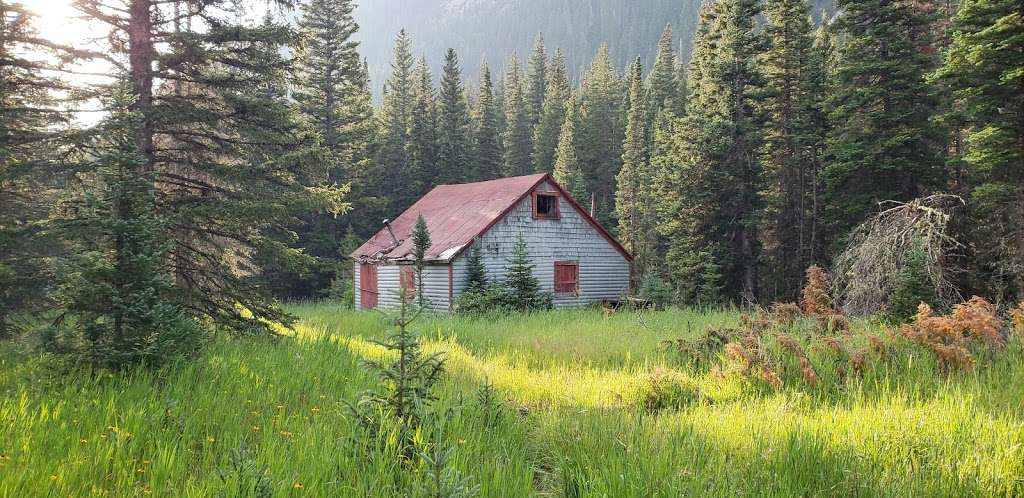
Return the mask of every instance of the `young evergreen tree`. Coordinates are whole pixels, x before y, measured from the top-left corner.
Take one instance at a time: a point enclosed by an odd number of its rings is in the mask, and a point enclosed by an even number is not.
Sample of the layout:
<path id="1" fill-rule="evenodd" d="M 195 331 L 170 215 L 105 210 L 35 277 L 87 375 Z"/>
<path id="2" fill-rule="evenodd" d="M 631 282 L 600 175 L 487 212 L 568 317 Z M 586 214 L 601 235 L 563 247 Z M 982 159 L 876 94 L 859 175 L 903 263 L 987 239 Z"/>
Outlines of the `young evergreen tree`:
<path id="1" fill-rule="evenodd" d="M 481 290 L 488 286 L 488 280 L 485 266 L 482 259 L 482 252 L 480 246 L 479 241 L 475 241 L 470 251 L 467 260 L 467 290 Z"/>
<path id="2" fill-rule="evenodd" d="M 655 230 L 658 223 L 653 208 L 654 197 L 648 185 L 655 176 L 652 170 L 647 142 L 647 111 L 648 101 L 644 88 L 642 66 L 638 57 L 629 70 L 629 105 L 621 169 L 617 177 L 616 200 L 616 211 L 619 227 L 618 238 L 625 248 L 633 254 L 636 270 L 636 279 L 642 279 L 648 268 L 654 264 Z"/>
<path id="3" fill-rule="evenodd" d="M 831 126 L 828 138 L 827 163 L 823 169 L 825 213 L 831 244 L 841 243 L 851 230 L 877 209 L 877 203 L 885 200 L 908 201 L 944 184 L 943 171 L 937 154 L 942 133 L 931 121 L 936 108 L 933 90 L 924 77 L 934 66 L 935 56 L 927 39 L 930 20 L 914 2 L 895 2 L 887 0 L 840 0 L 837 5 L 842 13 L 834 25 L 841 39 L 833 89 L 829 101 Z"/>
<path id="4" fill-rule="evenodd" d="M 766 3 L 766 31 L 769 47 L 762 58 L 761 67 L 765 76 L 765 89 L 760 101 L 765 116 L 763 158 L 765 177 L 764 199 L 765 207 L 760 233 L 764 248 L 765 275 L 764 292 L 769 299 L 777 301 L 794 301 L 801 287 L 805 269 L 822 260 L 819 196 L 820 157 L 823 151 L 824 133 L 827 124 L 823 116 L 824 78 L 824 62 L 815 46 L 807 5 L 801 0 L 773 0 Z"/>
<path id="5" fill-rule="evenodd" d="M 439 98 L 439 129 L 438 174 L 437 183 L 459 183 L 468 177 L 471 159 L 470 118 L 464 89 L 462 83 L 462 75 L 457 55 L 454 49 L 449 49 L 446 53 Z"/>
<path id="6" fill-rule="evenodd" d="M 953 112 L 968 128 L 966 154 L 962 157 L 967 166 L 969 231 L 976 288 L 985 295 L 1004 302 L 1024 301 L 1024 218 L 1024 86 L 1024 15 L 1018 2 L 1003 0 L 965 0 L 954 20 L 953 38 L 937 76 L 938 81 L 949 88 L 954 99 Z"/>
<path id="7" fill-rule="evenodd" d="M 530 125 L 523 88 L 522 73 L 517 56 L 513 54 L 506 73 L 504 103 L 506 125 L 503 136 L 504 148 L 504 172 L 506 176 L 516 176 L 528 174 L 533 171 L 531 164 L 532 142 L 532 129 Z"/>
<path id="8" fill-rule="evenodd" d="M 505 280 L 512 306 L 520 310 L 525 311 L 536 309 L 550 308 L 550 297 L 541 293 L 539 282 L 533 274 L 534 265 L 529 260 L 528 247 L 521 233 L 514 247 L 512 258 L 509 262 L 509 266 Z"/>
<path id="9" fill-rule="evenodd" d="M 411 162 L 411 154 L 409 149 L 412 115 L 414 103 L 413 86 L 413 58 L 411 50 L 411 40 L 404 30 L 400 30 L 396 40 L 390 75 L 384 85 L 381 113 L 382 145 L 380 152 L 380 168 L 390 187 L 390 211 L 399 212 L 412 203 L 415 186 L 409 184 L 410 180 L 405 173 Z"/>
<path id="10" fill-rule="evenodd" d="M 438 133 L 437 102 L 431 74 L 424 56 L 417 64 L 413 73 L 412 104 L 409 133 L 409 152 L 410 162 L 403 173 L 405 181 L 411 190 L 409 198 L 412 203 L 437 184 L 439 155 L 438 150 L 439 138 Z"/>
<path id="11" fill-rule="evenodd" d="M 553 178 L 570 193 L 577 202 L 584 203 L 589 200 L 589 193 L 584 175 L 579 162 L 576 145 L 577 102 L 571 95 L 565 105 L 565 117 L 560 131 L 553 171 Z"/>
<path id="12" fill-rule="evenodd" d="M 653 68 L 648 78 L 648 102 L 649 132 L 653 132 L 653 124 L 664 108 L 670 108 L 675 116 L 682 116 L 684 112 L 684 102 L 680 101 L 680 82 L 677 77 L 679 64 L 673 47 L 674 39 L 671 25 L 667 25 L 664 30 L 658 42 L 656 58 Z"/>
<path id="13" fill-rule="evenodd" d="M 579 117 L 576 132 L 576 145 L 579 162 L 590 191 L 595 197 L 597 219 L 606 226 L 613 226 L 615 178 L 621 166 L 624 132 L 623 95 L 618 74 L 611 62 L 607 46 L 602 46 L 591 66 L 584 77 L 579 96 Z"/>
<path id="14" fill-rule="evenodd" d="M 532 159 L 536 171 L 552 172 L 554 167 L 556 152 L 558 148 L 560 132 L 565 121 L 565 114 L 566 104 L 572 93 L 564 57 L 560 49 L 557 49 L 547 69 L 548 79 L 546 85 L 546 91 L 538 122 L 534 130 L 533 141 L 534 147 Z"/>
<path id="15" fill-rule="evenodd" d="M 524 97 L 525 112 L 531 136 L 538 125 L 542 114 L 547 89 L 548 73 L 548 60 L 543 35 L 539 33 L 528 61 Z M 539 166 L 535 164 L 533 170 L 537 170 Z"/>
<path id="16" fill-rule="evenodd" d="M 423 274 L 425 266 L 425 260 L 427 252 L 432 245 L 431 237 L 425 220 L 422 215 L 418 215 L 416 223 L 412 235 L 413 251 L 414 263 L 416 271 L 417 299 L 418 305 L 422 308 L 427 305 L 427 299 L 424 293 L 423 284 Z"/>
<path id="17" fill-rule="evenodd" d="M 491 73 L 489 68 L 485 62 L 481 68 L 479 88 L 474 116 L 474 151 L 470 173 L 467 180 L 476 181 L 497 178 L 502 170 L 503 160 L 499 139 L 497 119 L 497 109 L 494 94 Z"/>

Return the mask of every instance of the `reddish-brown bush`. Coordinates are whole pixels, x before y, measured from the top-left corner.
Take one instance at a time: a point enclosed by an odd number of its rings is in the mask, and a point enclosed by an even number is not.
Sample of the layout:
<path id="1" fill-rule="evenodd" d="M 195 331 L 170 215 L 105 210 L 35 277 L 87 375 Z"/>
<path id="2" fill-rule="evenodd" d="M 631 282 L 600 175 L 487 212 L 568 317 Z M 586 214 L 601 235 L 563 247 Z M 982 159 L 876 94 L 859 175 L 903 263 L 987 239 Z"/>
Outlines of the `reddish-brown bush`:
<path id="1" fill-rule="evenodd" d="M 946 316 L 935 316 L 931 307 L 923 303 L 919 305 L 918 312 L 913 323 L 903 326 L 901 330 L 905 336 L 921 346 L 929 349 L 935 354 L 942 369 L 947 372 L 956 369 L 972 369 L 975 361 L 970 349 L 972 343 L 979 343 L 993 350 L 1004 347 L 1003 322 L 999 319 L 996 307 L 980 297 L 974 296 L 967 302 L 954 306 L 952 313 Z"/>
<path id="2" fill-rule="evenodd" d="M 806 271 L 806 283 L 803 289 L 800 303 L 800 307 L 805 315 L 828 315 L 835 314 L 833 307 L 832 301 L 829 295 L 829 277 L 827 272 L 822 268 L 816 265 L 809 267 Z"/>
<path id="3" fill-rule="evenodd" d="M 1024 334 L 1024 302 L 1021 302 L 1017 307 L 1010 311 L 1011 322 L 1012 322 L 1014 331 L 1019 334 Z"/>
<path id="4" fill-rule="evenodd" d="M 773 303 L 771 310 L 771 315 L 775 322 L 788 327 L 793 325 L 797 318 L 802 315 L 802 311 L 799 305 L 795 303 Z"/>

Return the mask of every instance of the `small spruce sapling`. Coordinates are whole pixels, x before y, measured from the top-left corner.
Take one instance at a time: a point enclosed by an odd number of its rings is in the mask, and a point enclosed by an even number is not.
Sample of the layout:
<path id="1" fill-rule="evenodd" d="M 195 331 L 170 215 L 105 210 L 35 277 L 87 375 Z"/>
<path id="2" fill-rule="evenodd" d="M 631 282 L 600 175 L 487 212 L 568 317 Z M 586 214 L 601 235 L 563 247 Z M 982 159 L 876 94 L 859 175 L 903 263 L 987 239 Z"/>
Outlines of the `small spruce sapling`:
<path id="1" fill-rule="evenodd" d="M 474 291 L 484 289 L 488 283 L 485 267 L 482 260 L 482 256 L 479 241 L 475 241 L 469 253 L 467 260 L 467 291 Z"/>
<path id="2" fill-rule="evenodd" d="M 425 259 L 427 252 L 432 245 L 430 234 L 425 220 L 422 215 L 419 215 L 412 236 L 414 263 L 416 272 L 417 300 L 418 305 L 421 309 L 427 305 L 426 298 L 423 291 L 423 273 L 425 265 Z"/>
<path id="3" fill-rule="evenodd" d="M 513 254 L 505 283 L 508 288 L 512 306 L 524 311 L 551 308 L 551 296 L 541 292 L 539 283 L 532 270 L 534 266 L 530 263 L 527 245 L 521 233 L 514 247 Z"/>

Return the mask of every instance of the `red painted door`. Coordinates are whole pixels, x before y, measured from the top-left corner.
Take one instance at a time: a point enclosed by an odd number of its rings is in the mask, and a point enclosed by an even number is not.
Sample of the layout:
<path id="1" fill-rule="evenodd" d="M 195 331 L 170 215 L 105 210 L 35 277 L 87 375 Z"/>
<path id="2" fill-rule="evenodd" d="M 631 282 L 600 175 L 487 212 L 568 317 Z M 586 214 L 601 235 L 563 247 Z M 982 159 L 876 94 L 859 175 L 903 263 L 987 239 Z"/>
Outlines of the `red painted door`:
<path id="1" fill-rule="evenodd" d="M 366 264 L 364 263 L 360 265 L 360 302 L 362 309 L 373 309 L 377 307 L 379 294 L 378 287 L 378 273 L 376 265 Z"/>

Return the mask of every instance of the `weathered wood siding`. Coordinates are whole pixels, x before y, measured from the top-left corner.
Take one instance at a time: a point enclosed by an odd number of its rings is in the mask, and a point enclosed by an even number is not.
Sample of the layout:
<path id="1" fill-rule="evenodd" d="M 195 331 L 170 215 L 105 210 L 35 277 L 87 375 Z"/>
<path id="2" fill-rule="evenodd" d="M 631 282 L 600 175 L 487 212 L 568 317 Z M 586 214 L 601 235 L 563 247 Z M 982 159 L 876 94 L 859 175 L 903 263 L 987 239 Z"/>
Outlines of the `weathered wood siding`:
<path id="1" fill-rule="evenodd" d="M 559 198 L 560 220 L 533 219 L 532 194 L 523 200 L 476 241 L 481 246 L 482 258 L 491 279 L 503 280 L 518 237 L 521 233 L 527 244 L 530 258 L 534 265 L 533 271 L 544 291 L 554 292 L 554 262 L 559 261 L 579 261 L 579 295 L 555 295 L 555 305 L 561 307 L 577 306 L 602 300 L 623 297 L 629 290 L 630 262 L 574 209 L 566 199 Z M 468 250 L 453 262 L 454 296 L 460 295 L 466 286 L 466 259 L 468 255 Z M 555 192 L 555 188 L 547 182 L 537 187 L 540 192 Z"/>
<path id="2" fill-rule="evenodd" d="M 430 308 L 439 311 L 449 311 L 449 274 L 448 265 L 429 265 L 424 268 L 423 285 L 424 292 L 428 300 Z M 384 309 L 397 307 L 399 303 L 400 281 L 401 266 L 396 264 L 377 264 L 378 274 L 378 307 Z M 356 309 L 363 309 L 360 300 L 359 262 L 354 265 L 355 275 L 355 303 Z"/>

